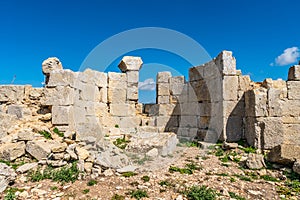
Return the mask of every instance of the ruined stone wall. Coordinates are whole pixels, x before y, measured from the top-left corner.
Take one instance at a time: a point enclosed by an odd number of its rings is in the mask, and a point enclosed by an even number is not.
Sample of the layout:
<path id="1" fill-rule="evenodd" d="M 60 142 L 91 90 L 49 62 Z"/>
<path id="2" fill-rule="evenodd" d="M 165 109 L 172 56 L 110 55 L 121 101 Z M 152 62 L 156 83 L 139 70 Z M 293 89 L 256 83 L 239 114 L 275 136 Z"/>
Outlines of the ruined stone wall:
<path id="1" fill-rule="evenodd" d="M 1 138 L 10 133 L 13 122 L 20 119 L 30 121 L 32 116 L 46 122 L 51 120 L 51 126 L 56 127 L 62 131 L 76 132 L 79 137 L 94 140 L 102 140 L 105 136 L 118 137 L 125 135 L 153 135 L 165 132 L 175 132 L 178 138 L 189 140 L 198 139 L 210 142 L 215 142 L 220 139 L 230 142 L 245 139 L 252 146 L 263 149 L 271 149 L 283 143 L 299 145 L 300 141 L 298 132 L 300 125 L 300 113 L 299 109 L 300 99 L 300 69 L 299 65 L 292 67 L 289 72 L 288 81 L 266 79 L 263 83 L 253 83 L 248 76 L 242 75 L 241 71 L 236 70 L 236 62 L 231 52 L 224 51 L 211 61 L 203 65 L 189 68 L 189 81 L 182 76 L 173 77 L 170 72 L 158 72 L 157 77 L 157 103 L 144 105 L 138 102 L 138 93 L 139 71 L 142 65 L 142 58 L 125 56 L 119 64 L 122 73 L 111 72 L 105 73 L 88 69 L 83 72 L 74 72 L 64 69 L 58 59 L 51 58 L 43 62 L 43 72 L 46 77 L 46 83 L 44 88 L 33 88 L 29 86 L 0 86 L 0 110 L 1 124 L 0 134 Z"/>
<path id="2" fill-rule="evenodd" d="M 295 145 L 300 145 L 300 136 L 299 132 L 300 128 L 300 100 L 299 90 L 300 82 L 299 76 L 300 74 L 300 66 L 298 65 L 290 67 L 288 79 L 287 81 L 279 80 L 265 79 L 263 83 L 252 90 L 248 91 L 246 94 L 246 122 L 247 126 L 246 131 L 246 138 L 250 145 L 263 149 L 271 149 L 284 143 Z"/>

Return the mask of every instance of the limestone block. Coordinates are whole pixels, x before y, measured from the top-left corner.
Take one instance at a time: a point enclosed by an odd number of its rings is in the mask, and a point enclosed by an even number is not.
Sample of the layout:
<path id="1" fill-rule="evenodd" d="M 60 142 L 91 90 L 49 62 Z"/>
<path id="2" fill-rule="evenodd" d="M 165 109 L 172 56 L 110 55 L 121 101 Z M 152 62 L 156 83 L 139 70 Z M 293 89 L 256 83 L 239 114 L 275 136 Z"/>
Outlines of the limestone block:
<path id="1" fill-rule="evenodd" d="M 126 88 L 127 82 L 127 75 L 124 73 L 108 72 L 108 86 L 109 88 L 113 87 L 118 88 L 124 88 L 124 85 Z"/>
<path id="2" fill-rule="evenodd" d="M 174 111 L 175 105 L 169 104 L 156 104 L 152 106 L 151 107 L 149 110 L 149 116 L 168 116 L 172 115 L 173 111 Z"/>
<path id="3" fill-rule="evenodd" d="M 141 123 L 141 118 L 139 117 L 120 117 L 119 127 L 122 129 L 123 128 L 133 128 L 138 127 Z"/>
<path id="4" fill-rule="evenodd" d="M 239 82 L 239 90 L 246 91 L 250 89 L 251 89 L 251 84 L 250 86 L 251 80 L 249 75 L 245 75 L 243 76 L 238 76 Z"/>
<path id="5" fill-rule="evenodd" d="M 99 102 L 100 100 L 100 92 L 98 87 L 92 84 L 88 84 L 82 83 L 78 86 L 79 98 L 79 100 L 82 101 L 88 101 Z"/>
<path id="6" fill-rule="evenodd" d="M 206 102 L 199 103 L 198 105 L 199 109 L 198 107 L 199 112 L 198 115 L 201 116 L 207 116 L 205 117 L 213 116 L 212 109 L 212 105 L 215 105 L 211 103 L 210 103 L 206 101 Z M 219 112 L 219 114 L 221 113 L 223 112 Z M 222 111 L 221 109 L 220 111 Z"/>
<path id="7" fill-rule="evenodd" d="M 165 96 L 170 95 L 170 87 L 169 83 L 158 83 L 157 86 L 157 95 L 161 96 Z"/>
<path id="8" fill-rule="evenodd" d="M 31 88 L 29 92 L 29 99 L 34 100 L 38 100 L 42 97 L 44 90 L 44 88 Z"/>
<path id="9" fill-rule="evenodd" d="M 284 129 L 284 142 L 286 143 L 298 145 L 300 146 L 300 133 L 299 135 L 300 128 L 300 124 L 285 124 L 283 125 Z"/>
<path id="10" fill-rule="evenodd" d="M 196 81 L 190 82 L 190 84 L 188 88 L 188 93 L 189 97 L 188 101 L 191 102 L 206 101 L 210 100 L 210 92 L 207 84 L 208 82 L 204 80 L 199 80 L 201 81 Z"/>
<path id="11" fill-rule="evenodd" d="M 55 125 L 66 125 L 71 123 L 74 118 L 73 108 L 70 106 L 53 106 L 52 109 L 52 124 Z M 84 117 L 85 116 L 81 116 L 76 114 L 76 116 Z"/>
<path id="12" fill-rule="evenodd" d="M 50 72 L 49 80 L 47 84 L 45 85 L 48 87 L 65 86 L 75 87 L 77 83 L 78 79 L 78 74 L 70 70 L 55 70 Z"/>
<path id="13" fill-rule="evenodd" d="M 138 100 L 138 89 L 137 82 L 136 84 L 132 84 L 128 85 L 127 92 L 127 100 L 134 100 L 134 101 Z"/>
<path id="14" fill-rule="evenodd" d="M 101 72 L 87 68 L 83 73 L 80 73 L 79 77 L 78 77 L 81 82 L 86 83 L 92 84 L 98 87 L 107 87 L 108 80 L 107 79 L 107 74 L 103 72 Z"/>
<path id="15" fill-rule="evenodd" d="M 219 66 L 217 66 L 215 62 L 213 61 L 215 60 L 213 60 L 205 64 L 204 65 L 204 80 L 207 79 L 215 78 L 218 77 L 222 77 L 222 74 L 219 68 L 221 67 Z"/>
<path id="16" fill-rule="evenodd" d="M 84 160 L 88 158 L 89 156 L 89 151 L 88 151 L 85 149 L 77 146 L 75 149 L 75 153 L 76 153 L 79 159 L 80 160 Z"/>
<path id="17" fill-rule="evenodd" d="M 284 143 L 273 148 L 267 156 L 269 161 L 278 163 L 287 164 L 292 164 L 295 160 L 299 160 L 300 158 L 300 153 L 299 155 L 300 150 L 300 146 L 299 145 L 289 144 L 288 143 L 286 144 Z"/>
<path id="18" fill-rule="evenodd" d="M 288 99 L 295 100 L 300 100 L 300 81 L 289 81 L 287 82 L 288 94 Z"/>
<path id="19" fill-rule="evenodd" d="M 197 102 L 190 102 L 188 103 L 183 103 L 179 104 L 180 110 L 180 114 L 183 115 L 199 115 L 200 113 L 199 107 L 199 103 Z"/>
<path id="20" fill-rule="evenodd" d="M 288 80 L 291 81 L 300 81 L 300 65 L 296 65 L 291 67 L 290 68 L 288 74 Z"/>
<path id="21" fill-rule="evenodd" d="M 261 136 L 256 139 L 261 141 L 261 147 L 259 148 L 266 149 L 271 149 L 276 146 L 282 144 L 282 143 L 284 139 L 284 128 L 282 120 L 280 117 L 269 117 L 265 118 L 257 118 L 257 125 L 255 125 L 260 127 L 256 130 L 259 131 L 256 135 Z"/>
<path id="22" fill-rule="evenodd" d="M 130 83 L 138 83 L 139 81 L 139 71 L 128 71 L 126 72 L 127 76 L 127 82 Z"/>
<path id="23" fill-rule="evenodd" d="M 131 116 L 135 115 L 135 105 L 133 104 L 110 104 L 110 113 L 114 116 L 124 117 L 125 116 Z"/>
<path id="24" fill-rule="evenodd" d="M 64 141 L 63 143 L 59 142 L 56 142 L 52 144 L 51 147 L 51 151 L 54 153 L 60 153 L 65 151 L 67 147 L 67 145 Z"/>
<path id="25" fill-rule="evenodd" d="M 230 51 L 222 51 L 217 57 L 215 62 L 219 67 L 223 74 L 230 75 L 235 75 L 236 73 L 236 59 L 232 56 L 232 52 Z"/>
<path id="26" fill-rule="evenodd" d="M 108 91 L 108 102 L 111 103 L 115 103 L 113 104 L 120 103 L 125 103 L 126 101 L 127 94 L 127 90 L 126 87 L 124 88 L 109 88 Z"/>
<path id="27" fill-rule="evenodd" d="M 211 117 L 206 117 L 208 116 L 204 117 L 206 116 L 198 116 L 198 127 L 202 129 L 208 129 L 210 123 Z"/>
<path id="28" fill-rule="evenodd" d="M 43 105 L 48 105 L 59 106 L 59 105 L 63 106 L 72 105 L 74 104 L 75 96 L 75 92 L 73 88 L 61 86 L 57 86 L 59 87 L 51 88 L 45 88 L 44 92 L 45 94 L 45 96 L 41 103 Z"/>
<path id="29" fill-rule="evenodd" d="M 283 116 L 285 117 L 281 117 L 282 120 L 284 124 L 300 124 L 300 117 L 299 116 L 297 117 Z"/>
<path id="30" fill-rule="evenodd" d="M 173 132 L 173 130 L 180 126 L 180 116 L 171 116 L 167 124 L 166 125 L 165 130 L 169 132 Z"/>
<path id="31" fill-rule="evenodd" d="M 136 109 L 136 114 L 142 114 L 143 112 L 143 104 L 142 103 L 138 103 L 135 105 Z"/>
<path id="32" fill-rule="evenodd" d="M 128 56 L 124 56 L 122 60 L 121 61 L 118 66 L 122 72 L 133 71 L 139 71 L 143 63 L 142 59 L 139 57 Z"/>
<path id="33" fill-rule="evenodd" d="M 270 88 L 268 91 L 268 106 L 269 116 L 282 116 L 282 107 L 284 103 L 283 98 L 284 100 L 287 96 L 287 92 L 286 88 L 280 88 L 282 89 L 274 88 Z"/>
<path id="34" fill-rule="evenodd" d="M 165 127 L 169 121 L 170 119 L 170 117 L 168 116 L 158 116 L 156 117 L 155 118 L 155 125 L 158 127 Z"/>
<path id="35" fill-rule="evenodd" d="M 107 115 L 108 113 L 108 107 L 106 103 L 94 103 L 94 109 L 95 109 L 94 111 L 96 116 L 98 117 L 102 117 Z"/>
<path id="36" fill-rule="evenodd" d="M 42 140 L 35 140 L 33 141 L 29 141 L 26 145 L 26 152 L 27 152 L 32 156 L 38 160 L 41 160 L 47 158 L 50 153 L 51 153 L 51 149 L 50 145 L 46 142 Z"/>
<path id="37" fill-rule="evenodd" d="M 0 149 L 0 159 L 3 160 L 8 161 L 12 161 L 19 157 L 23 156 L 25 153 L 25 142 L 21 141 L 22 142 L 12 143 L 1 144 Z"/>
<path id="38" fill-rule="evenodd" d="M 143 104 L 143 113 L 148 114 L 149 114 L 150 111 L 152 106 L 156 106 L 156 104 Z"/>
<path id="39" fill-rule="evenodd" d="M 224 110 L 223 116 L 227 117 L 230 116 L 245 116 L 245 102 L 243 101 L 224 101 L 223 104 L 223 112 Z"/>
<path id="40" fill-rule="evenodd" d="M 252 117 L 256 116 L 259 117 L 266 116 L 268 115 L 267 104 L 267 89 L 263 88 L 259 88 L 245 92 L 245 102 L 246 112 L 246 116 Z"/>
<path id="41" fill-rule="evenodd" d="M 169 104 L 170 102 L 170 96 L 158 96 L 157 99 L 157 103 L 160 104 Z"/>
<path id="42" fill-rule="evenodd" d="M 19 119 L 23 117 L 23 106 L 17 105 L 9 105 L 7 109 L 7 113 L 11 115 L 13 115 L 17 117 Z"/>
<path id="43" fill-rule="evenodd" d="M 226 100 L 232 100 L 236 101 L 238 98 L 238 94 L 237 92 L 239 87 L 238 80 L 238 76 L 224 76 L 223 81 L 223 99 Z"/>
<path id="44" fill-rule="evenodd" d="M 99 94 L 100 96 L 99 101 L 102 103 L 107 103 L 108 99 L 108 91 L 107 87 L 101 87 L 103 88 L 99 88 Z"/>
<path id="45" fill-rule="evenodd" d="M 106 117 L 100 117 L 99 120 L 100 124 L 106 127 L 115 127 L 116 125 L 119 126 L 120 122 L 120 117 L 110 117 L 104 116 Z"/>
<path id="46" fill-rule="evenodd" d="M 181 116 L 180 118 L 180 122 L 179 126 L 181 127 L 192 128 L 196 128 L 198 127 L 198 123 L 197 116 Z"/>
<path id="47" fill-rule="evenodd" d="M 169 83 L 169 78 L 171 78 L 171 72 L 166 71 L 164 72 L 158 72 L 157 75 L 156 79 L 157 83 Z"/>
<path id="48" fill-rule="evenodd" d="M 59 70 L 63 69 L 63 68 L 62 64 L 58 58 L 54 57 L 51 57 L 43 61 L 42 66 L 42 71 L 44 75 L 49 75 L 51 71 L 55 70 Z"/>
<path id="49" fill-rule="evenodd" d="M 24 98 L 24 88 L 26 87 L 22 86 L 3 85 L 1 86 L 0 87 L 0 102 L 9 102 L 7 101 L 14 103 L 21 102 Z"/>
<path id="50" fill-rule="evenodd" d="M 300 115 L 300 101 L 298 100 L 289 100 L 287 101 L 282 101 L 282 116 L 299 117 Z"/>
<path id="51" fill-rule="evenodd" d="M 235 142 L 241 140 L 243 136 L 243 118 L 240 116 L 231 116 L 227 118 L 226 116 L 224 119 L 224 123 L 225 127 L 224 127 L 226 131 L 226 141 L 229 142 Z"/>
<path id="52" fill-rule="evenodd" d="M 177 135 L 180 139 L 183 138 L 184 138 L 191 141 L 192 140 L 197 137 L 198 129 L 196 128 L 191 128 L 179 127 L 178 132 L 177 130 Z"/>
<path id="53" fill-rule="evenodd" d="M 263 123 L 257 121 L 255 117 L 246 117 L 245 130 L 245 137 L 247 141 L 248 144 L 256 148 L 261 148 L 262 146 L 261 136 L 263 131 L 264 127 Z"/>
<path id="54" fill-rule="evenodd" d="M 282 79 L 274 80 L 270 79 L 272 78 L 268 78 L 264 80 L 262 84 L 262 86 L 268 89 L 273 88 L 279 89 L 286 88 L 287 84 L 286 86 L 286 81 L 283 81 Z"/>
<path id="55" fill-rule="evenodd" d="M 201 66 L 193 67 L 189 69 L 189 81 L 196 81 L 204 79 L 204 65 Z"/>

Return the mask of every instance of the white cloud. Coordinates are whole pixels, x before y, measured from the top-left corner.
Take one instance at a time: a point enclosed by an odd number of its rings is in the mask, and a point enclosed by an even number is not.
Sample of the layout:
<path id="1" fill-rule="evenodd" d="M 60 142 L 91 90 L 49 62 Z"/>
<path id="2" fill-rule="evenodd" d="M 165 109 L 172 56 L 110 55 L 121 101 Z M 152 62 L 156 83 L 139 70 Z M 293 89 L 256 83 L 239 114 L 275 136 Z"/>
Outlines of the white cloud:
<path id="1" fill-rule="evenodd" d="M 272 66 L 276 65 L 279 66 L 283 66 L 291 64 L 297 62 L 297 60 L 300 56 L 300 52 L 298 47 L 292 47 L 284 50 L 284 52 L 275 59 L 275 64 L 273 63 L 269 64 Z"/>
<path id="2" fill-rule="evenodd" d="M 144 82 L 139 82 L 138 87 L 140 90 L 145 90 L 152 91 L 156 89 L 156 81 L 155 83 L 154 79 L 150 78 L 143 81 Z"/>

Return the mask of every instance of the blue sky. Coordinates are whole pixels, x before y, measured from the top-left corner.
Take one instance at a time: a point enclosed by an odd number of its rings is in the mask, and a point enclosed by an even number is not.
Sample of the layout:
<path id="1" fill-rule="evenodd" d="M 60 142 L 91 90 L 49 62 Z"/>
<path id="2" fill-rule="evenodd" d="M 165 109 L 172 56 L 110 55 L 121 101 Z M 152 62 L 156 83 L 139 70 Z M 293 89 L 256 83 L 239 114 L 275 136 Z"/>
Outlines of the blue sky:
<path id="1" fill-rule="evenodd" d="M 252 79 L 256 81 L 261 81 L 265 78 L 270 77 L 274 79 L 281 78 L 286 79 L 288 68 L 299 60 L 300 35 L 299 16 L 300 0 L 272 1 L 263 1 L 255 0 L 251 1 L 229 0 L 209 1 L 193 0 L 153 0 L 149 1 L 140 0 L 116 1 L 76 0 L 54 0 L 50 1 L 30 0 L 0 1 L 0 55 L 1 61 L 0 84 L 9 84 L 16 75 L 15 84 L 31 84 L 39 87 L 44 78 L 41 72 L 41 64 L 44 59 L 53 56 L 59 57 L 65 67 L 77 71 L 88 54 L 99 44 L 114 35 L 127 30 L 144 27 L 160 27 L 174 30 L 184 34 L 198 42 L 208 53 L 211 57 L 215 57 L 222 50 L 232 50 L 237 60 L 237 68 L 242 70 L 244 74 L 250 74 Z M 142 56 L 145 63 L 160 63 L 169 66 L 180 74 L 186 75 L 190 64 L 166 51 L 151 50 L 128 52 Z M 116 60 L 109 68 L 113 71 L 117 71 L 116 64 L 120 60 Z M 141 77 L 142 81 L 150 77 L 149 72 Z"/>

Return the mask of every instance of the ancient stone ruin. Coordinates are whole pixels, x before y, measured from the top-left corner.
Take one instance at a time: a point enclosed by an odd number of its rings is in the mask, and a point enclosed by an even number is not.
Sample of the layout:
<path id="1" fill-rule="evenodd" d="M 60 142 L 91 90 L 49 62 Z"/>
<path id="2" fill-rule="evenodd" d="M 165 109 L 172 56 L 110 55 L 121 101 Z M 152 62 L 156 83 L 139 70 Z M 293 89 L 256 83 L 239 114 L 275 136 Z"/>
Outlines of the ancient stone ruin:
<path id="1" fill-rule="evenodd" d="M 249 76 L 243 75 L 240 70 L 236 70 L 236 60 L 229 51 L 223 51 L 218 56 L 208 63 L 190 68 L 188 80 L 181 76 L 173 77 L 170 72 L 158 72 L 156 81 L 157 89 L 157 98 L 155 104 L 140 104 L 138 94 L 139 72 L 143 63 L 141 58 L 137 57 L 125 56 L 119 64 L 121 73 L 110 72 L 106 73 L 87 69 L 83 72 L 74 72 L 64 68 L 58 58 L 49 58 L 43 62 L 42 69 L 45 76 L 45 88 L 34 88 L 29 85 L 0 85 L 0 159 L 10 161 L 14 160 L 25 155 L 35 158 L 41 164 L 50 164 L 54 166 L 63 166 L 73 159 L 79 160 L 79 166 L 83 170 L 96 176 L 103 167 L 120 169 L 130 164 L 127 157 L 111 141 L 121 138 L 130 140 L 126 147 L 127 152 L 136 153 L 153 157 L 169 155 L 174 150 L 179 140 L 196 140 L 214 143 L 219 140 L 227 142 L 235 142 L 241 140 L 246 140 L 248 144 L 263 151 L 269 151 L 269 161 L 287 164 L 297 163 L 300 159 L 300 64 L 290 67 L 287 81 L 266 79 L 261 83 L 252 82 Z M 50 133 L 51 140 L 46 139 L 41 133 Z M 28 170 L 35 166 L 31 165 L 22 170 Z"/>

